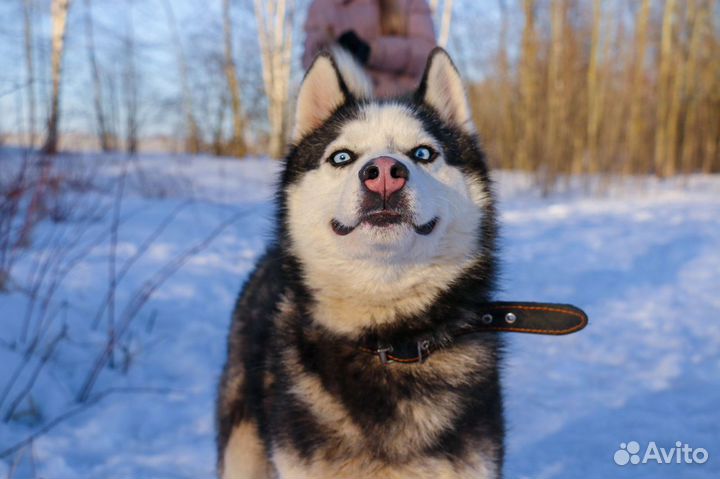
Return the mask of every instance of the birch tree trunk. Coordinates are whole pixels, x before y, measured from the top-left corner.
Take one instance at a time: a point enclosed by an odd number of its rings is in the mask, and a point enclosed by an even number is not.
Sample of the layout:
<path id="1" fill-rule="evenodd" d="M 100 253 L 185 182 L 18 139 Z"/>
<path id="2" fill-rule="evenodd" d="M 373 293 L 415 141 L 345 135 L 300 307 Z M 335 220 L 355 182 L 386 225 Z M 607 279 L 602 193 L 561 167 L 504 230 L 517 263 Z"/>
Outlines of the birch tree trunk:
<path id="1" fill-rule="evenodd" d="M 33 149 L 36 139 L 36 121 L 37 115 L 35 91 L 35 75 L 34 71 L 33 46 L 32 11 L 32 0 L 23 0 L 24 31 L 24 36 L 27 84 L 28 104 L 28 146 Z"/>
<path id="2" fill-rule="evenodd" d="M 443 11 L 441 20 L 439 33 L 438 40 L 438 45 L 444 48 L 448 43 L 451 25 L 452 18 L 453 0 L 445 0 L 443 4 Z"/>
<path id="3" fill-rule="evenodd" d="M 58 129 L 60 117 L 60 98 L 62 74 L 62 63 L 67 23 L 67 18 L 70 5 L 70 0 L 52 0 L 51 7 L 52 29 L 52 91 L 50 113 L 48 124 L 47 138 L 43 147 L 43 152 L 47 154 L 54 154 L 57 152 L 58 140 Z"/>
<path id="4" fill-rule="evenodd" d="M 268 115 L 270 127 L 269 155 L 274 158 L 279 158 L 283 156 L 287 133 L 289 85 L 291 69 L 291 58 L 293 35 L 294 0 L 279 0 L 269 0 L 264 2 L 260 0 L 255 0 L 254 5 L 257 22 L 262 64 L 263 84 L 268 103 Z"/>
<path id="5" fill-rule="evenodd" d="M 225 57 L 224 67 L 227 80 L 230 97 L 231 108 L 233 117 L 233 135 L 230 143 L 229 154 L 239 157 L 243 157 L 247 150 L 244 135 L 245 126 L 241 102 L 241 93 L 234 59 L 233 48 L 233 34 L 230 10 L 231 4 L 230 0 L 223 0 L 224 53 Z"/>

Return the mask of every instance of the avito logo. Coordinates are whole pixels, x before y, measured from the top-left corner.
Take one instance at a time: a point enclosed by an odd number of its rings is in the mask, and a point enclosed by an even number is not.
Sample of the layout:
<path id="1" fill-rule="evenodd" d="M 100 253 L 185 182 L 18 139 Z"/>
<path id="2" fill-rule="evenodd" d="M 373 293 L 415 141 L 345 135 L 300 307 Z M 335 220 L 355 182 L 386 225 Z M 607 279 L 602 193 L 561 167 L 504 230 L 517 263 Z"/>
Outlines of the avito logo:
<path id="1" fill-rule="evenodd" d="M 703 448 L 692 448 L 688 444 L 684 444 L 680 441 L 675 441 L 675 447 L 668 448 L 658 447 L 655 441 L 650 441 L 641 456 L 640 453 L 640 444 L 634 440 L 627 443 L 621 443 L 619 448 L 614 454 L 613 458 L 616 464 L 623 466 L 630 464 L 634 465 L 655 462 L 659 464 L 703 464 L 708 461 L 709 457 L 708 451 Z"/>

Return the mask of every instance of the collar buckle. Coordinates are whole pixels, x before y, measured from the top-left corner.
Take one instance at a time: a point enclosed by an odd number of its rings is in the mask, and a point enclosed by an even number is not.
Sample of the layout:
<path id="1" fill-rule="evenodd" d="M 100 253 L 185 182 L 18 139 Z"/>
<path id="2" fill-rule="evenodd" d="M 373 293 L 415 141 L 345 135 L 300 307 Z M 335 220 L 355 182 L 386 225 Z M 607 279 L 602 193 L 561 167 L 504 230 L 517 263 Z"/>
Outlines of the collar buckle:
<path id="1" fill-rule="evenodd" d="M 424 339 L 417 341 L 417 362 L 422 363 L 429 357 L 430 351 L 430 341 L 427 339 Z"/>
<path id="2" fill-rule="evenodd" d="M 395 362 L 393 360 L 388 358 L 388 353 L 393 351 L 392 345 L 380 345 L 380 343 L 375 351 L 383 365 Z"/>

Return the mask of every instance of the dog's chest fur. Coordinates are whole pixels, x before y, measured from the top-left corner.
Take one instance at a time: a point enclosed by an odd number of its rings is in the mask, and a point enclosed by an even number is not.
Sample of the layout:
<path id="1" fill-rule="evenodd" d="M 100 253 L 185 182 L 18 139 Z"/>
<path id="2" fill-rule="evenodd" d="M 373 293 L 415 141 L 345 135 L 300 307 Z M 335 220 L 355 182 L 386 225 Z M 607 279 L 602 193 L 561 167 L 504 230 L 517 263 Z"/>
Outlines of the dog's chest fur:
<path id="1" fill-rule="evenodd" d="M 249 423 L 256 432 L 260 451 L 281 477 L 464 477 L 470 471 L 487 471 L 481 477 L 493 477 L 502 451 L 497 438 L 502 434 L 496 336 L 490 335 L 472 337 L 446 351 L 439 351 L 422 364 L 383 364 L 374 356 L 360 352 L 351 342 L 340 341 L 323 328 L 310 325 L 301 312 L 308 307 L 289 290 L 272 292 L 265 286 L 258 286 L 255 295 L 278 295 L 278 309 L 254 310 L 256 318 L 266 314 L 273 318 L 264 325 L 250 324 L 238 332 L 239 350 L 245 351 L 235 375 L 243 377 L 244 413 L 225 434 L 247 434 Z M 269 281 L 277 273 L 271 265 L 280 261 L 270 253 L 259 270 Z"/>
<path id="2" fill-rule="evenodd" d="M 236 350 L 243 353 L 235 359 L 242 369 L 243 383 L 239 388 L 243 404 L 241 411 L 228 397 L 227 417 L 221 419 L 221 436 L 225 434 L 225 477 L 326 477 L 495 477 L 501 466 L 503 426 L 498 371 L 498 338 L 491 334 L 471 336 L 447 350 L 438 351 L 422 364 L 382 364 L 376 357 L 360 352 L 353 342 L 340 340 L 323 328 L 311 325 L 304 313 L 308 306 L 291 287 L 283 288 L 276 285 L 291 284 L 279 265 L 284 262 L 279 253 L 271 251 L 260 264 L 236 311 L 243 326 L 235 332 Z M 248 473 L 248 469 L 264 471 L 258 476 Z"/>

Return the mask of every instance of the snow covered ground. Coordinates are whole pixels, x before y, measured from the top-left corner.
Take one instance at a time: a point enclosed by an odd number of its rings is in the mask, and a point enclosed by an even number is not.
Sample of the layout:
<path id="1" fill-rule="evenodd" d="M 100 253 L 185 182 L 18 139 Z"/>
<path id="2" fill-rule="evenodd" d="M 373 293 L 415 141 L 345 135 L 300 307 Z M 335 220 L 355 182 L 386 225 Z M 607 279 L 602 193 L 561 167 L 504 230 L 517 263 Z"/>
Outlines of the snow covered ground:
<path id="1" fill-rule="evenodd" d="M 149 477 L 213 477 L 213 393 L 224 354 L 226 332 L 235 295 L 264 246 L 269 229 L 270 199 L 277 164 L 268 161 L 156 156 L 144 156 L 127 164 L 121 156 L 62 157 L 61 164 L 93 186 L 65 194 L 60 222 L 44 221 L 34 231 L 30 248 L 15 261 L 8 292 L 0 294 L 0 453 L 60 419 L 54 427 L 0 462 L 0 476 L 60 478 Z M 616 183 L 602 196 L 585 196 L 578 185 L 544 199 L 522 174 L 497 173 L 502 218 L 504 271 L 500 299 L 570 302 L 587 309 L 592 324 L 579 334 L 559 338 L 515 335 L 509 338 L 505 375 L 508 430 L 506 469 L 508 478 L 720 478 L 720 189 L 720 177 L 692 177 L 669 181 L 635 180 Z M 612 457 L 621 444 L 637 440 L 643 452 L 649 441 L 669 450 L 678 441 L 709 451 L 706 464 L 615 464 Z M 82 407 L 75 400 L 105 347 L 110 316 L 115 325 L 129 324 L 118 336 L 113 368 L 103 367 Z M 149 292 L 154 273 L 178 266 L 178 271 Z M 124 272 L 107 309 L 112 257 L 116 274 Z M 0 153 L 0 170 L 17 164 L 17 151 Z M 41 340 L 27 362 L 23 352 L 36 335 Z M 27 317 L 27 342 L 18 343 Z M 207 246 L 202 244 L 214 230 L 218 233 Z M 2 419 L 15 404 L 9 423 Z"/>

